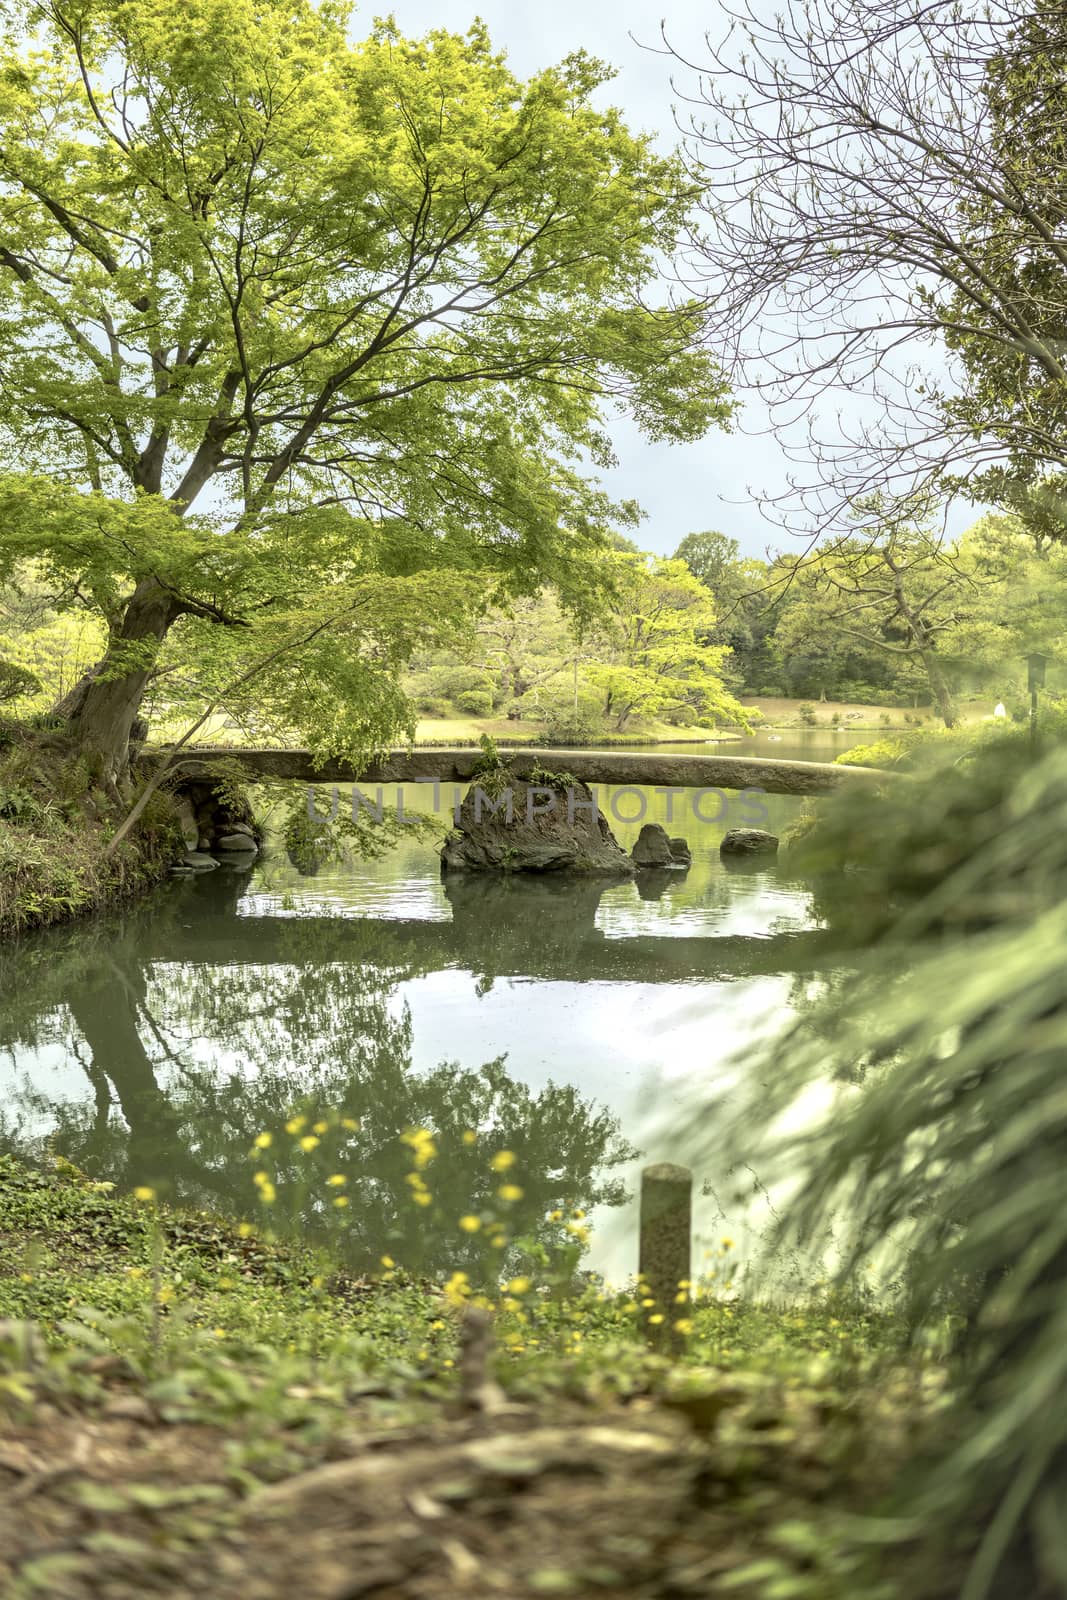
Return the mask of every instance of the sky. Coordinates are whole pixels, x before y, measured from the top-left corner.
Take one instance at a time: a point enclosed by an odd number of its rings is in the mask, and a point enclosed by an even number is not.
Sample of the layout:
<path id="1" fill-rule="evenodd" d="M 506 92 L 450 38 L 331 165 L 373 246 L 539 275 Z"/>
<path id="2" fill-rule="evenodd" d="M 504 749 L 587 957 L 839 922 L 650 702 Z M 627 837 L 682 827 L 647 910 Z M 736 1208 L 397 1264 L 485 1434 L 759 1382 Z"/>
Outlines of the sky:
<path id="1" fill-rule="evenodd" d="M 801 535 L 791 534 L 764 516 L 756 498 L 786 491 L 788 475 L 807 477 L 804 466 L 795 459 L 803 450 L 803 433 L 785 434 L 794 460 L 786 460 L 782 436 L 772 437 L 767 411 L 755 396 L 738 391 L 744 406 L 741 421 L 729 434 L 716 429 L 699 442 L 686 445 L 653 445 L 625 418 L 612 427 L 619 465 L 602 476 L 615 497 L 637 499 L 648 517 L 632 537 L 644 548 L 670 554 L 687 533 L 715 528 L 737 539 L 744 555 L 762 556 L 770 549 L 802 548 Z M 507 52 L 513 71 L 524 77 L 581 47 L 617 68 L 617 76 L 601 94 L 601 100 L 621 107 L 632 130 L 655 134 L 668 147 L 678 142 L 672 105 L 685 112 L 684 95 L 692 92 L 693 78 L 662 53 L 658 9 L 634 0 L 422 0 L 397 0 L 389 8 L 403 31 L 416 36 L 438 26 L 464 33 L 477 14 L 487 23 L 494 44 Z M 672 45 L 691 60 L 700 60 L 705 30 L 719 38 L 725 27 L 715 0 L 671 0 L 666 27 Z M 976 519 L 975 509 L 961 505 L 950 510 L 947 532 L 956 534 Z M 374 15 L 385 13 L 385 5 L 358 11 L 353 32 L 368 31 Z M 829 435 L 833 422 L 823 416 L 822 432 Z M 672 88 L 672 70 L 679 80 Z"/>

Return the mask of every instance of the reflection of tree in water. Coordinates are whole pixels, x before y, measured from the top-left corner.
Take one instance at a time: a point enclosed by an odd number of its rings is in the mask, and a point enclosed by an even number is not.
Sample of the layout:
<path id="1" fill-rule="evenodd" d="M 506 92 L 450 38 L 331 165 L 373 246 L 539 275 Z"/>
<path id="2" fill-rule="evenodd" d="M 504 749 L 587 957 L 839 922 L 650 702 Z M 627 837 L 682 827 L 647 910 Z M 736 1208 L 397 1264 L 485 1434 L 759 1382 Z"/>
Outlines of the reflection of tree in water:
<path id="1" fill-rule="evenodd" d="M 502 1059 L 472 1070 L 448 1062 L 423 1075 L 411 1071 L 411 1016 L 396 1001 L 396 982 L 412 968 L 316 958 L 316 930 L 292 918 L 292 964 L 146 965 L 138 951 L 142 918 L 132 915 L 103 938 L 52 944 L 48 967 L 20 966 L 20 989 L 0 1026 L 0 1043 L 59 1043 L 82 1064 L 93 1098 L 71 1103 L 28 1091 L 24 1107 L 53 1127 L 52 1145 L 93 1175 L 126 1185 L 152 1183 L 182 1203 L 240 1214 L 255 1210 L 250 1153 L 256 1134 L 269 1129 L 276 1135 L 267 1156 L 283 1202 L 296 1203 L 304 1228 L 330 1213 L 329 1173 L 345 1174 L 349 1207 L 340 1214 L 352 1257 L 364 1264 L 387 1252 L 406 1265 L 426 1272 L 474 1265 L 481 1241 L 459 1232 L 459 1216 L 502 1206 L 493 1196 L 501 1180 L 488 1166 L 493 1151 L 511 1149 L 517 1161 L 508 1175 L 524 1193 L 507 1207 L 511 1233 L 537 1235 L 546 1245 L 561 1237 L 562 1224 L 544 1220 L 555 1209 L 621 1204 L 625 1193 L 611 1170 L 632 1156 L 613 1117 L 583 1100 L 571 1086 L 550 1085 L 536 1095 L 510 1077 Z M 423 1174 L 435 1199 L 422 1211 L 410 1199 L 411 1153 L 400 1136 L 413 1125 L 433 1129 L 440 1155 Z M 358 1131 L 332 1127 L 317 1150 L 305 1155 L 281 1126 L 297 1105 L 314 1117 L 327 1110 L 359 1123 Z M 218 909 L 232 917 L 237 892 L 218 876 Z M 181 918 L 185 901 L 179 893 L 153 908 L 154 914 Z M 27 1139 L 9 1126 L 4 1144 L 27 1151 Z M 314 1185 L 299 1197 L 297 1180 L 311 1175 Z M 462 1140 L 469 1129 L 483 1130 L 474 1145 Z"/>

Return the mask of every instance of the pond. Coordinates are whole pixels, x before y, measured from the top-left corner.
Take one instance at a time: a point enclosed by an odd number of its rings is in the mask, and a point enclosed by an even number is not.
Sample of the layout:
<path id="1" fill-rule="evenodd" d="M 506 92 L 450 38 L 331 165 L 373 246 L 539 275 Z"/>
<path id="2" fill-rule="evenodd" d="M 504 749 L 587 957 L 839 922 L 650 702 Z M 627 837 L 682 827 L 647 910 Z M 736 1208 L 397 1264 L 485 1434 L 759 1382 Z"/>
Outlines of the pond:
<path id="1" fill-rule="evenodd" d="M 766 821 L 738 794 L 717 822 L 694 819 L 690 801 L 645 792 L 645 820 L 662 820 L 693 847 L 692 869 L 634 884 L 441 876 L 432 840 L 406 839 L 379 861 L 327 866 L 305 877 L 275 848 L 252 867 L 172 880 L 131 910 L 32 938 L 0 953 L 0 1148 L 35 1155 L 48 1142 L 93 1176 L 126 1187 L 146 1183 L 179 1200 L 232 1215 L 256 1215 L 255 1169 L 268 1170 L 284 1203 L 311 1225 L 341 1228 L 354 1259 L 369 1265 L 385 1253 L 416 1270 L 440 1270 L 474 1248 L 458 1219 L 483 1216 L 485 1235 L 538 1236 L 552 1210 L 586 1210 L 593 1235 L 584 1264 L 618 1282 L 635 1270 L 633 1187 L 642 1163 L 671 1157 L 665 1126 L 680 1121 L 729 1058 L 776 1027 L 808 994 L 819 970 L 810 891 L 782 865 L 728 867 L 717 851 L 726 827 L 756 823 L 781 833 L 798 815 L 800 800 L 765 795 Z M 697 1249 L 714 1251 L 727 1229 L 743 1251 L 753 1218 L 736 1216 L 719 1174 L 698 1170 Z M 868 735 L 806 730 L 719 746 L 725 752 L 826 761 Z M 399 1136 L 420 1124 L 439 1129 L 439 1154 L 413 1185 L 411 1151 Z M 502 1144 L 517 1157 L 507 1184 L 489 1172 L 485 1152 Z M 641 824 L 615 821 L 610 789 L 598 796 L 620 842 L 629 848 Z M 294 1106 L 306 1104 L 308 1120 L 294 1135 L 281 1131 Z M 273 1130 L 273 1143 L 250 1160 L 257 1134 Z M 631 790 L 619 813 L 638 810 Z"/>

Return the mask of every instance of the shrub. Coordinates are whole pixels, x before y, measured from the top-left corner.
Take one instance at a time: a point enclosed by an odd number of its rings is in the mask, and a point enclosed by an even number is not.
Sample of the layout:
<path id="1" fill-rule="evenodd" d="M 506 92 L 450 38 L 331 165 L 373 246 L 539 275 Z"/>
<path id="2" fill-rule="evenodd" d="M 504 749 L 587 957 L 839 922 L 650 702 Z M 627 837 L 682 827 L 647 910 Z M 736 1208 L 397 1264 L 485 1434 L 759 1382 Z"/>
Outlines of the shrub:
<path id="1" fill-rule="evenodd" d="M 814 726 L 817 721 L 815 709 L 813 705 L 807 702 L 803 702 L 798 706 L 797 711 L 798 716 L 802 724 L 810 726 Z"/>
<path id="2" fill-rule="evenodd" d="M 470 715 L 478 717 L 488 717 L 493 711 L 493 698 L 490 691 L 482 689 L 467 689 L 457 694 L 455 703 L 458 708 Z"/>
<path id="3" fill-rule="evenodd" d="M 6 704 L 23 697 L 38 692 L 42 687 L 41 680 L 29 669 L 15 663 L 0 659 L 0 704 Z"/>

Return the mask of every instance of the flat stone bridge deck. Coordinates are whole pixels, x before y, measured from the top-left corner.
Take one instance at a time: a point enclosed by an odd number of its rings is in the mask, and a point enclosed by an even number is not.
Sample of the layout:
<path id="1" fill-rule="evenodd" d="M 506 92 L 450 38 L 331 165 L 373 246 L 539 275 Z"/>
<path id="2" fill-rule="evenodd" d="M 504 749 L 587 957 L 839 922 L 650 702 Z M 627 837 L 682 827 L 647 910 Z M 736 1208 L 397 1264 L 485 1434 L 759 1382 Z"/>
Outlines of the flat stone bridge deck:
<path id="1" fill-rule="evenodd" d="M 822 763 L 715 754 L 686 755 L 585 749 L 522 748 L 501 750 L 501 756 L 519 776 L 538 764 L 556 773 L 568 773 L 590 785 L 631 786 L 684 789 L 761 790 L 767 793 L 802 796 L 825 794 L 847 786 L 866 785 L 899 776 L 879 769 Z M 478 748 L 420 748 L 388 751 L 382 758 L 359 767 L 334 758 L 318 764 L 309 750 L 190 746 L 175 753 L 174 767 L 186 780 L 205 775 L 212 764 L 221 760 L 239 764 L 251 783 L 260 778 L 291 780 L 307 784 L 405 784 L 420 781 L 468 783 L 483 754 Z M 148 747 L 141 756 L 143 762 L 156 762 L 172 753 L 165 747 Z"/>

